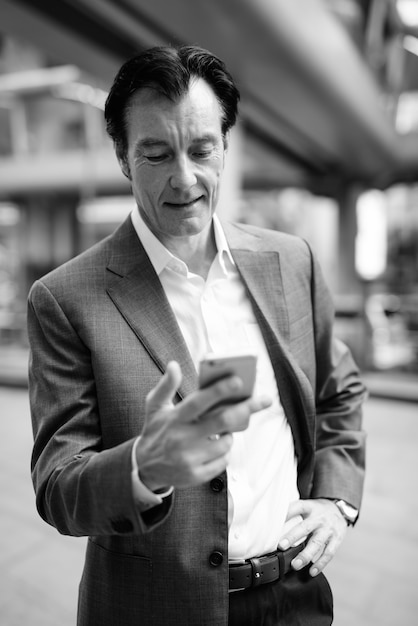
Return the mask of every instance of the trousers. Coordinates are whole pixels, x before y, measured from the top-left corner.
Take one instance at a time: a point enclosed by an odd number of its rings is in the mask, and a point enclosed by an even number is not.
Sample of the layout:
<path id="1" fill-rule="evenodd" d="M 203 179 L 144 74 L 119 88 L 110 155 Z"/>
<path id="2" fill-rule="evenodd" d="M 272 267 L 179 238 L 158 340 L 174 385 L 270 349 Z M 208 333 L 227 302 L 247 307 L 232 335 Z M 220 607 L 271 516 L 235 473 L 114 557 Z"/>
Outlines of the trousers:
<path id="1" fill-rule="evenodd" d="M 312 579 L 307 568 L 298 572 L 291 570 L 282 581 L 277 581 L 242 591 L 233 592 L 229 594 L 229 626 L 330 626 L 333 621 L 333 599 L 331 590 L 327 580 L 322 573 Z"/>

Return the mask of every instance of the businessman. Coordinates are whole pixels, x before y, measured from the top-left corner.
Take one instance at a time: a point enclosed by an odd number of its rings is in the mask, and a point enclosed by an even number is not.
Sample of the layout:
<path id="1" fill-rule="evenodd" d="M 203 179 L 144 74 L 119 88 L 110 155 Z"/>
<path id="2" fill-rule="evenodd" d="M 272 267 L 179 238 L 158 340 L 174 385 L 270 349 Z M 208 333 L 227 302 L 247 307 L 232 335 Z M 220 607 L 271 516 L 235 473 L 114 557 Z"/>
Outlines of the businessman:
<path id="1" fill-rule="evenodd" d="M 332 623 L 332 596 L 323 571 L 359 514 L 364 472 L 364 435 L 361 429 L 361 408 L 365 392 L 348 349 L 333 337 L 331 299 L 309 244 L 295 237 L 250 226 L 222 223 L 215 213 L 230 131 L 236 120 L 239 93 L 223 62 L 204 49 L 183 46 L 153 48 L 126 62 L 118 72 L 106 102 L 105 118 L 121 169 L 129 180 L 137 208 L 111 236 L 34 283 L 30 293 L 28 311 L 30 347 L 30 397 L 34 436 L 32 473 L 40 516 L 64 534 L 89 537 L 79 596 L 78 626 L 164 626 L 327 625 Z M 207 353 L 255 352 L 258 362 L 254 395 L 242 400 L 242 380 L 233 373 L 199 390 L 198 364 Z"/>

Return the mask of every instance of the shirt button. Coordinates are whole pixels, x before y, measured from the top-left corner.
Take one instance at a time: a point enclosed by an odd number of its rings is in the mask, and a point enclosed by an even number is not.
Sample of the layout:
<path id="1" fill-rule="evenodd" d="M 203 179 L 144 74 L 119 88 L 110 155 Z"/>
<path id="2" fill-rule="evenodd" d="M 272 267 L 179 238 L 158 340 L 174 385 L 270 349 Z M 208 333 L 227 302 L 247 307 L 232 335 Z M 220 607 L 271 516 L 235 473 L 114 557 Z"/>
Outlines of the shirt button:
<path id="1" fill-rule="evenodd" d="M 218 493 L 222 491 L 224 488 L 224 481 L 222 478 L 218 477 L 216 478 L 215 478 L 210 482 L 210 486 L 213 491 Z"/>
<path id="2" fill-rule="evenodd" d="M 209 562 L 213 567 L 217 567 L 221 565 L 223 561 L 223 554 L 219 551 L 216 551 L 212 552 L 209 558 Z"/>

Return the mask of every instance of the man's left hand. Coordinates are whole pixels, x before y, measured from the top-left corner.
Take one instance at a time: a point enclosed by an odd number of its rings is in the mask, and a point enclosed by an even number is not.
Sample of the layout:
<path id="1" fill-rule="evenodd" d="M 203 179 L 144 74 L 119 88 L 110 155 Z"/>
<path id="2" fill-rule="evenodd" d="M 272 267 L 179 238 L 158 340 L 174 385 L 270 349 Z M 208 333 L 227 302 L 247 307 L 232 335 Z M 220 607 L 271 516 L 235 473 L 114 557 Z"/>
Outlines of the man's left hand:
<path id="1" fill-rule="evenodd" d="M 332 559 L 343 540 L 347 531 L 347 523 L 342 515 L 332 500 L 317 498 L 319 499 L 299 500 L 291 503 L 286 520 L 299 516 L 303 518 L 301 522 L 297 524 L 283 536 L 279 542 L 279 548 L 285 550 L 299 542 L 306 537 L 308 538 L 306 546 L 291 563 L 293 569 L 299 570 L 311 563 L 309 572 L 312 577 L 318 575 Z"/>

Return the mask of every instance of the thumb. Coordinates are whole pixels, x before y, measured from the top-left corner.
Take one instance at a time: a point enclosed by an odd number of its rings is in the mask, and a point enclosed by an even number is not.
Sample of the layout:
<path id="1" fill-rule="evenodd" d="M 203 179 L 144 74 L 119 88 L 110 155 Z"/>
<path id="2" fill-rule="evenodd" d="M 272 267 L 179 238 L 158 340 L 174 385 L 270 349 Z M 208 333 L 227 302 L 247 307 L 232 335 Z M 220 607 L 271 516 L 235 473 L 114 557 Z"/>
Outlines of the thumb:
<path id="1" fill-rule="evenodd" d="M 181 383 L 182 378 L 182 374 L 180 366 L 176 361 L 169 361 L 166 371 L 158 383 L 148 394 L 146 400 L 147 412 L 153 412 L 165 406 L 171 406 L 173 398 Z"/>

